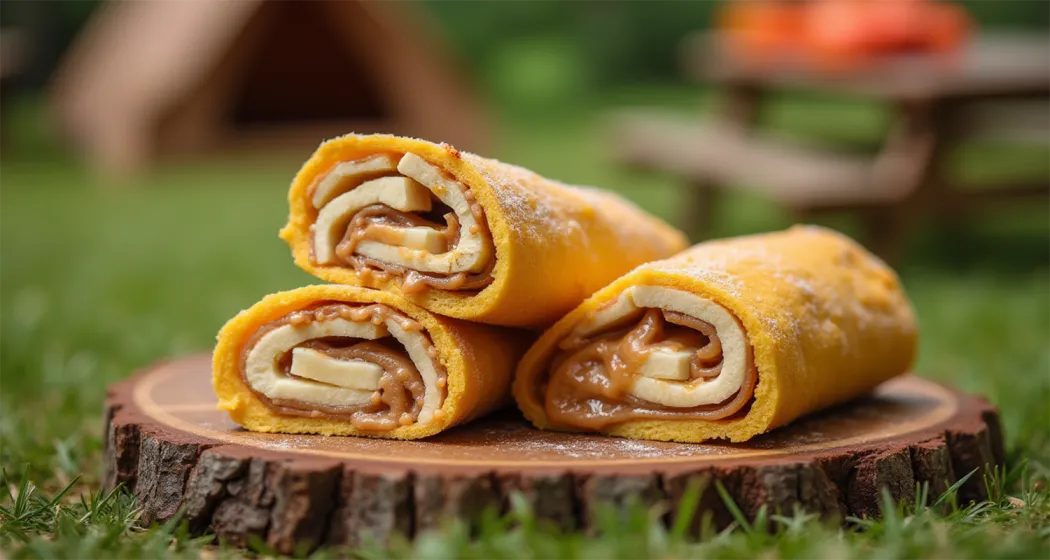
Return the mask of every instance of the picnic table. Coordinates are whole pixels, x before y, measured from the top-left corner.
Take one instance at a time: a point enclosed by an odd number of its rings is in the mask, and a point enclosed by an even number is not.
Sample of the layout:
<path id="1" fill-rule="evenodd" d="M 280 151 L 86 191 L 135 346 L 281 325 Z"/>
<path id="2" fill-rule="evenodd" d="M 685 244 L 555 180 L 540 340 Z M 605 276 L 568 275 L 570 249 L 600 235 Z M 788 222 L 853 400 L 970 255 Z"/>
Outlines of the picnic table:
<path id="1" fill-rule="evenodd" d="M 944 157 L 964 140 L 996 127 L 1000 133 L 1047 139 L 1048 111 L 1043 105 L 1050 97 L 1050 37 L 982 35 L 949 60 L 916 55 L 885 58 L 855 71 L 831 73 L 801 63 L 761 64 L 734 56 L 717 34 L 707 33 L 691 36 L 683 43 L 683 67 L 690 78 L 719 86 L 719 105 L 714 117 L 707 122 L 668 112 L 630 111 L 615 116 L 612 137 L 617 160 L 628 165 L 667 172 L 683 179 L 690 188 L 690 201 L 684 205 L 680 225 L 697 238 L 706 237 L 712 225 L 717 194 L 727 186 L 759 193 L 783 205 L 799 221 L 806 221 L 823 212 L 850 211 L 862 218 L 869 246 L 886 256 L 895 252 L 909 224 L 924 214 L 952 214 L 984 207 L 989 203 L 1050 195 L 1047 176 L 962 188 L 944 172 Z M 756 131 L 762 107 L 770 92 L 783 89 L 820 91 L 868 97 L 887 103 L 893 114 L 892 126 L 874 156 L 853 154 L 766 137 Z M 1004 100 L 1035 100 L 1036 106 L 1010 107 Z"/>

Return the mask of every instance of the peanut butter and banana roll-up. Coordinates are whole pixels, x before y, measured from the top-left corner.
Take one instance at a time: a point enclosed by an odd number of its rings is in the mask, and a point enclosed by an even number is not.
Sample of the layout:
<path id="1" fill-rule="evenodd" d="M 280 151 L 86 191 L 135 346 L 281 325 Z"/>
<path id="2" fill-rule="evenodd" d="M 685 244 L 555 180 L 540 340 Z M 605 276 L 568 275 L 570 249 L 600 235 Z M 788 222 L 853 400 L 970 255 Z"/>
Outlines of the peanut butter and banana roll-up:
<path id="1" fill-rule="evenodd" d="M 593 188 L 568 186 L 515 166 L 460 151 L 448 145 L 386 135 L 349 135 L 324 142 L 295 177 L 289 193 L 290 217 L 280 236 L 290 244 L 297 265 L 324 281 L 378 288 L 400 294 L 432 312 L 456 318 L 505 326 L 547 326 L 603 286 L 641 263 L 670 256 L 687 247 L 686 238 L 677 230 L 616 195 Z"/>
<path id="2" fill-rule="evenodd" d="M 714 439 L 746 440 L 812 412 L 861 396 L 882 382 L 907 371 L 915 356 L 917 331 L 912 309 L 893 270 L 851 240 L 825 228 L 798 226 L 782 232 L 701 243 L 669 259 L 642 265 L 593 295 L 543 334 L 520 362 L 514 384 L 514 396 L 523 413 L 539 428 L 572 431 L 591 431 L 632 438 L 692 442 Z"/>
<path id="3" fill-rule="evenodd" d="M 318 285 L 272 294 L 230 320 L 220 331 L 214 353 L 213 384 L 221 409 L 227 410 L 233 420 L 252 431 L 336 435 L 359 435 L 412 440 L 432 435 L 482 415 L 508 403 L 513 368 L 528 344 L 522 332 L 454 320 L 430 313 L 393 294 L 353 286 Z"/>

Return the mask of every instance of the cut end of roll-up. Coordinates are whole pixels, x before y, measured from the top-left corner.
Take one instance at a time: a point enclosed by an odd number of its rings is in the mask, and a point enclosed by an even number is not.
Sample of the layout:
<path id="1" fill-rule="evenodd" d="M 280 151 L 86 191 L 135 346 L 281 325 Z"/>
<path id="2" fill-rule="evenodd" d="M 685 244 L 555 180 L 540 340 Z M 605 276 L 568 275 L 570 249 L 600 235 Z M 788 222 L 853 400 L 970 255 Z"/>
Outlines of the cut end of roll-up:
<path id="1" fill-rule="evenodd" d="M 713 300 L 673 287 L 653 285 L 632 285 L 588 313 L 557 342 L 549 354 L 544 379 L 535 385 L 519 388 L 532 405 L 530 417 L 539 427 L 568 431 L 596 431 L 616 434 L 626 426 L 638 426 L 650 421 L 723 423 L 741 420 L 749 414 L 755 395 L 757 372 L 747 334 L 734 314 Z M 689 439 L 678 435 L 657 433 L 651 439 Z"/>
<path id="2" fill-rule="evenodd" d="M 591 314 L 560 343 L 551 364 L 543 401 L 545 416 L 555 425 L 566 429 L 603 430 L 632 420 L 677 419 L 723 420 L 739 413 L 749 405 L 753 396 L 756 378 L 749 342 L 738 320 L 722 306 L 688 292 L 660 286 L 634 286 L 622 291 L 616 299 Z"/>
<path id="3" fill-rule="evenodd" d="M 412 152 L 401 154 L 379 154 L 339 163 L 316 180 L 309 190 L 311 207 L 318 213 L 309 235 L 310 259 L 315 266 L 349 266 L 364 280 L 399 278 L 404 292 L 413 293 L 429 289 L 471 292 L 491 284 L 495 254 L 485 215 L 468 187 Z"/>
<path id="4" fill-rule="evenodd" d="M 672 258 L 643 265 L 592 296 L 541 336 L 519 364 L 513 394 L 525 416 L 539 428 L 569 431 L 591 431 L 633 438 L 693 442 L 717 439 L 744 441 L 812 412 L 861 396 L 883 381 L 906 372 L 914 358 L 916 343 L 915 317 L 894 273 L 882 262 L 846 237 L 822 228 L 799 227 L 783 232 L 700 244 Z"/>
<path id="5" fill-rule="evenodd" d="M 451 146 L 395 136 L 351 134 L 323 143 L 298 173 L 289 191 L 290 217 L 280 236 L 290 244 L 297 265 L 322 280 L 394 292 L 429 310 L 446 316 L 498 325 L 532 327 L 550 324 L 601 286 L 643 262 L 668 256 L 685 247 L 682 234 L 613 194 L 557 183 L 521 168 L 456 150 Z"/>
<path id="6" fill-rule="evenodd" d="M 511 371 L 522 344 L 515 334 L 503 329 L 486 330 L 433 315 L 393 295 L 351 286 L 312 286 L 269 296 L 233 319 L 221 330 L 214 357 L 213 379 L 220 406 L 237 422 L 252 431 L 338 435 L 357 435 L 405 439 L 421 438 L 494 409 L 507 399 Z"/>

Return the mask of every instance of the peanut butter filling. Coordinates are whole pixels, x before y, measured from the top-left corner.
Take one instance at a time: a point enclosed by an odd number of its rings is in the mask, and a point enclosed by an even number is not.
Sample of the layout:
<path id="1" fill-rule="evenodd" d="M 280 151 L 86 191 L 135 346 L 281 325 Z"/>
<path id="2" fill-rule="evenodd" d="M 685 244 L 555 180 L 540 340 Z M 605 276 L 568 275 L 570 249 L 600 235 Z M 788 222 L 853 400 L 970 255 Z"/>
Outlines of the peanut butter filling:
<path id="1" fill-rule="evenodd" d="M 437 351 L 418 322 L 383 304 L 364 305 L 322 302 L 308 308 L 292 312 L 259 328 L 242 351 L 241 376 L 245 383 L 266 406 L 281 415 L 346 420 L 361 431 L 386 431 L 439 417 L 446 390 L 447 373 L 437 360 Z M 262 378 L 265 373 L 277 379 Z"/>
<path id="2" fill-rule="evenodd" d="M 585 329 L 564 339 L 552 360 L 545 386 L 539 387 L 547 417 L 556 426 L 586 430 L 601 430 L 620 423 L 637 420 L 722 420 L 733 416 L 745 409 L 753 398 L 757 377 L 749 345 L 744 345 L 746 368 L 738 390 L 724 400 L 695 406 L 674 406 L 638 397 L 636 385 L 644 376 L 651 386 L 662 384 L 681 393 L 714 381 L 722 374 L 724 359 L 722 342 L 713 324 L 679 311 L 653 308 L 635 308 L 628 293 L 626 297 L 630 309 L 609 321 L 604 330 Z M 653 356 L 678 358 L 660 360 Z"/>
<path id="3" fill-rule="evenodd" d="M 315 264 L 352 266 L 364 284 L 375 287 L 392 277 L 401 277 L 403 293 L 414 294 L 431 288 L 452 291 L 477 291 L 491 283 L 496 258 L 484 211 L 469 188 L 419 157 L 410 154 L 377 154 L 357 160 L 338 164 L 315 181 L 307 193 L 319 214 L 311 228 L 311 258 Z"/>

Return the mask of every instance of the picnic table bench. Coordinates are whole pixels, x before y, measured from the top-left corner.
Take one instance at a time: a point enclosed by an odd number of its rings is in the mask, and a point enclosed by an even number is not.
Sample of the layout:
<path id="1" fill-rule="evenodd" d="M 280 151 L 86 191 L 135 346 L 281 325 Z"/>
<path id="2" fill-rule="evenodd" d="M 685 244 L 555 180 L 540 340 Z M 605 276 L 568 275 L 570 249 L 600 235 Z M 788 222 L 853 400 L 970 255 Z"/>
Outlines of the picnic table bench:
<path id="1" fill-rule="evenodd" d="M 1003 181 L 976 188 L 962 188 L 944 173 L 944 157 L 961 142 L 993 126 L 1012 135 L 1046 139 L 1050 114 L 1043 105 L 1050 97 L 1050 39 L 1045 37 L 987 36 L 979 38 L 948 62 L 921 56 L 895 57 L 850 73 L 830 74 L 800 64 L 760 65 L 732 56 L 715 34 L 705 33 L 690 37 L 683 44 L 683 63 L 690 78 L 720 86 L 720 102 L 715 115 L 707 124 L 679 113 L 639 110 L 621 112 L 613 118 L 612 137 L 616 159 L 625 164 L 674 174 L 690 186 L 691 199 L 683 208 L 680 225 L 698 239 L 708 236 L 718 190 L 728 187 L 753 191 L 779 203 L 802 222 L 826 211 L 852 211 L 863 218 L 869 246 L 886 256 L 894 252 L 912 220 L 925 213 L 954 213 L 983 207 L 987 203 L 1050 195 L 1047 175 L 1024 181 Z M 873 98 L 889 104 L 893 114 L 893 125 L 874 156 L 863 156 L 769 137 L 756 132 L 758 118 L 769 91 L 780 89 L 817 90 Z M 1012 110 L 1000 100 L 1034 100 L 1039 106 Z"/>

